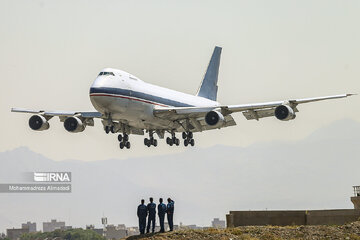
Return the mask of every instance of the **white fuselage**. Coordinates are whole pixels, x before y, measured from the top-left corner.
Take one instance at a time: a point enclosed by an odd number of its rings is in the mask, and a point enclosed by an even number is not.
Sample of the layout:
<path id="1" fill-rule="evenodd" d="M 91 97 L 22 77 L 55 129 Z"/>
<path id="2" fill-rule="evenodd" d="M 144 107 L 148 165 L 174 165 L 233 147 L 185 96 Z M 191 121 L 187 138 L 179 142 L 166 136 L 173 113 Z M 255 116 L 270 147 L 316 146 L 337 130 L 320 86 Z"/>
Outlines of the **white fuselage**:
<path id="1" fill-rule="evenodd" d="M 106 116 L 110 116 L 112 120 L 115 120 L 128 125 L 132 127 L 144 129 L 173 129 L 173 121 L 161 119 L 153 116 L 153 111 L 154 107 L 200 107 L 219 106 L 219 103 L 208 99 L 180 92 L 161 87 L 147 83 L 126 72 L 119 70 L 107 68 L 102 71 L 103 75 L 99 75 L 95 80 L 90 89 L 90 98 L 92 103 L 96 110 L 100 112 Z"/>

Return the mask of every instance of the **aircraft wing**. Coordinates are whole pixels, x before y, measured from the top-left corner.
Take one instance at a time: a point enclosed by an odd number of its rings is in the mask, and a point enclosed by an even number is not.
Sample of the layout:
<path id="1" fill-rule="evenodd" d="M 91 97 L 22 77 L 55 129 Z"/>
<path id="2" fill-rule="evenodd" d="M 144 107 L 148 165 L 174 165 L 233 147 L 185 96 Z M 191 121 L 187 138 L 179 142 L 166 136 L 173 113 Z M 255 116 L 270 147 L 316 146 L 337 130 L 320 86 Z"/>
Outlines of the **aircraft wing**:
<path id="1" fill-rule="evenodd" d="M 59 117 L 61 121 L 64 121 L 65 118 L 73 116 L 77 116 L 81 117 L 85 119 L 102 118 L 102 114 L 99 112 L 84 112 L 78 111 L 80 112 L 74 111 L 51 111 L 37 110 L 33 110 L 18 108 L 13 108 L 12 107 L 11 112 L 28 113 L 35 114 L 39 114 L 43 116 L 48 119 L 49 119 L 55 116 Z"/>
<path id="2" fill-rule="evenodd" d="M 297 105 L 299 104 L 320 101 L 324 100 L 344 98 L 355 94 L 340 94 L 342 95 L 337 95 L 321 97 L 298 99 L 270 102 L 250 104 L 232 105 L 224 106 L 224 105 L 209 107 L 160 107 L 154 109 L 154 116 L 161 118 L 165 118 L 173 121 L 178 120 L 193 118 L 203 118 L 209 111 L 216 110 L 220 112 L 225 116 L 229 115 L 235 112 L 242 112 L 248 121 L 254 119 L 258 120 L 261 118 L 267 117 L 274 116 L 275 108 L 281 105 L 287 105 L 291 107 L 295 111 L 293 112 L 298 112 Z"/>

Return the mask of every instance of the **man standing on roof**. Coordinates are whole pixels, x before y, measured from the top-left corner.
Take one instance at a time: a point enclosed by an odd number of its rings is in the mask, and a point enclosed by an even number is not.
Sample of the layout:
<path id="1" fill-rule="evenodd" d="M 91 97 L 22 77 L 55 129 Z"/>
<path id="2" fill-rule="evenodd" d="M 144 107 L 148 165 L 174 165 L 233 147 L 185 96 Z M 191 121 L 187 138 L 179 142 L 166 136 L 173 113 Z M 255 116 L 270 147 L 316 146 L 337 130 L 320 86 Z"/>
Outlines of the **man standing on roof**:
<path id="1" fill-rule="evenodd" d="M 174 206 L 174 201 L 170 198 L 168 198 L 167 201 L 168 201 L 167 208 L 167 217 L 170 230 L 171 231 L 173 231 L 173 222 Z"/>
<path id="2" fill-rule="evenodd" d="M 152 222 L 152 233 L 154 233 L 155 229 L 156 210 L 156 205 L 157 204 L 153 203 L 153 199 L 154 198 L 150 197 L 150 202 L 147 206 L 148 216 L 147 233 L 149 233 L 150 230 L 150 226 Z"/>
<path id="3" fill-rule="evenodd" d="M 159 200 L 158 209 L 158 213 L 160 224 L 160 232 L 163 233 L 165 232 L 164 223 L 165 215 L 167 210 L 167 206 L 163 203 L 163 199 L 161 197 Z"/>
<path id="4" fill-rule="evenodd" d="M 147 208 L 145 204 L 143 203 L 145 202 L 144 199 L 142 199 L 140 204 L 137 209 L 137 215 L 139 219 L 139 228 L 140 234 L 145 234 L 146 221 L 147 213 Z"/>

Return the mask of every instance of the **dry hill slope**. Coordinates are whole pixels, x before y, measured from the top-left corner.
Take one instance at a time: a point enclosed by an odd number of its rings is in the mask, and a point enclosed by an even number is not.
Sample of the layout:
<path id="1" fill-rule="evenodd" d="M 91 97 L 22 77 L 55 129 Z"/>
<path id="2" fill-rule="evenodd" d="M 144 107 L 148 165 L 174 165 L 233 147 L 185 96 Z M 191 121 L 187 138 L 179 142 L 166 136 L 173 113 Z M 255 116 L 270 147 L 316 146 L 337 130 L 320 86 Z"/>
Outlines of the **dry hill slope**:
<path id="1" fill-rule="evenodd" d="M 202 240 L 206 239 L 213 240 L 233 240 L 237 239 L 246 240 L 260 240 L 305 239 L 339 239 L 360 240 L 360 222 L 355 222 L 339 226 L 289 226 L 285 227 L 269 226 L 253 226 L 241 227 L 226 229 L 188 230 L 182 230 L 159 234 L 149 234 L 142 236 L 134 236 L 126 238 L 128 240 L 135 240 L 139 239 L 144 240 L 163 240 L 167 239 L 172 240 Z"/>

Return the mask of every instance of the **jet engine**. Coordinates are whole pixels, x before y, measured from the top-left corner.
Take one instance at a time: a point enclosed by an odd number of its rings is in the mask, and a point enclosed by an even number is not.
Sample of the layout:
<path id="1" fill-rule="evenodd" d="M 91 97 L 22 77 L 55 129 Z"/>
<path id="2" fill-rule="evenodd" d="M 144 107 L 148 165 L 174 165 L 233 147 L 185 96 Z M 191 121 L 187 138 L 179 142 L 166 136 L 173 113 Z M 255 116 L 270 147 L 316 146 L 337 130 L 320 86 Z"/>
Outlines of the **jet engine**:
<path id="1" fill-rule="evenodd" d="M 84 131 L 86 126 L 82 120 L 80 118 L 76 117 L 69 117 L 65 119 L 64 124 L 64 128 L 69 132 L 75 133 Z"/>
<path id="2" fill-rule="evenodd" d="M 275 108 L 275 117 L 280 120 L 285 121 L 291 120 L 295 119 L 296 116 L 294 111 L 290 106 L 286 105 L 281 105 Z"/>
<path id="3" fill-rule="evenodd" d="M 205 117 L 205 121 L 209 126 L 216 127 L 221 127 L 224 123 L 225 122 L 224 117 L 220 112 L 216 111 L 211 111 L 207 113 Z"/>
<path id="4" fill-rule="evenodd" d="M 47 120 L 44 116 L 40 115 L 33 115 L 29 120 L 29 126 L 32 130 L 41 131 L 49 129 L 50 126 Z"/>

